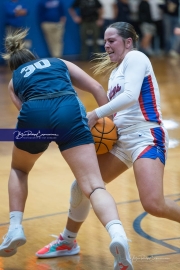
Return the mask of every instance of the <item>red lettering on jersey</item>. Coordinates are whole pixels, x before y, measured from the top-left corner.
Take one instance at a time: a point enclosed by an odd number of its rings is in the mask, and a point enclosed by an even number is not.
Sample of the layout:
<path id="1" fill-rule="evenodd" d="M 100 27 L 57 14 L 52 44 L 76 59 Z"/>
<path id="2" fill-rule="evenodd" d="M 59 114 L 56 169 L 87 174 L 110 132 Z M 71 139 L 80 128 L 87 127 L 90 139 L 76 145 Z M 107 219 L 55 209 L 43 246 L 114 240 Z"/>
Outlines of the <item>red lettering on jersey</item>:
<path id="1" fill-rule="evenodd" d="M 114 87 L 112 91 L 110 91 L 109 96 L 110 101 L 115 95 L 115 94 L 121 90 L 121 86 L 118 85 Z"/>

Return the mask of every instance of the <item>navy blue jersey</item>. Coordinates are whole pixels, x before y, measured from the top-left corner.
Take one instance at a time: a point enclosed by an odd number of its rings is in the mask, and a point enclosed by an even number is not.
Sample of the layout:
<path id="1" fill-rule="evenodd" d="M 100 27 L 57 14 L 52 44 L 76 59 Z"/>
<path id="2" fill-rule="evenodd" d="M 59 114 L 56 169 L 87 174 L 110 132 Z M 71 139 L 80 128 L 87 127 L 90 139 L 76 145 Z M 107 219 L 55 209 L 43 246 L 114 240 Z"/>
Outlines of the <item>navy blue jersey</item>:
<path id="1" fill-rule="evenodd" d="M 63 61 L 59 59 L 55 58 L 47 58 L 45 59 L 37 59 L 26 63 L 18 67 L 13 73 L 13 81 L 14 91 L 21 101 L 24 102 L 36 98 L 36 99 L 41 98 L 50 98 L 55 97 L 59 95 L 64 91 L 76 94 L 71 82 L 70 75 L 67 67 Z"/>

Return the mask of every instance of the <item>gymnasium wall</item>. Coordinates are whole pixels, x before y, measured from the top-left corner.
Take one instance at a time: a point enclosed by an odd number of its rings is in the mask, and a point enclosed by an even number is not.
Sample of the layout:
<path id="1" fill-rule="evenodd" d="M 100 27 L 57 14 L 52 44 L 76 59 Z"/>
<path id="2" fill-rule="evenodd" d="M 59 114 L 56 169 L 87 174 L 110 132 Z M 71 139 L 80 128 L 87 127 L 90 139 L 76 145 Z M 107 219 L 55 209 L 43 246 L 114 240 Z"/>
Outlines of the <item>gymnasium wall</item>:
<path id="1" fill-rule="evenodd" d="M 38 13 L 37 7 L 38 5 L 39 0 L 35 0 L 31 1 L 27 0 L 24 0 L 29 9 L 29 14 L 27 17 L 26 21 L 26 25 L 29 29 L 29 34 L 27 38 L 28 38 L 30 46 L 30 50 L 35 53 L 41 58 L 42 57 L 48 57 L 49 55 L 48 49 L 45 42 L 42 31 L 41 31 L 37 15 Z M 76 59 L 80 51 L 80 43 L 79 30 L 79 26 L 73 22 L 68 12 L 68 9 L 73 2 L 75 0 L 62 0 L 66 9 L 66 13 L 67 19 L 64 37 L 64 48 L 63 55 L 65 59 L 71 60 Z M 4 50 L 4 48 L 3 41 L 5 33 L 5 19 L 3 9 L 5 0 L 0 0 L 0 50 L 1 54 Z M 0 57 L 0 64 L 3 64 L 4 62 L 1 56 Z"/>

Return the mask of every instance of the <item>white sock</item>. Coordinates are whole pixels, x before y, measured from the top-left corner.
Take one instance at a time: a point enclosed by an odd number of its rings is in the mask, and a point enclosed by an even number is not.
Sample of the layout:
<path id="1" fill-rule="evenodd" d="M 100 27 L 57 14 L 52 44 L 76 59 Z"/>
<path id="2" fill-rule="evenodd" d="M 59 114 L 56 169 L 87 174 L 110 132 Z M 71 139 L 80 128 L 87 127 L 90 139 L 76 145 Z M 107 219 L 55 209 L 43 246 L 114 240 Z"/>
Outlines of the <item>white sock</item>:
<path id="1" fill-rule="evenodd" d="M 64 240 L 68 240 L 69 242 L 73 242 L 75 239 L 77 235 L 77 233 L 74 233 L 70 231 L 65 228 L 62 234 L 62 236 Z"/>
<path id="2" fill-rule="evenodd" d="M 10 212 L 10 227 L 13 227 L 15 225 L 20 225 L 22 222 L 23 216 L 23 212 L 17 211 L 14 211 Z"/>
<path id="3" fill-rule="evenodd" d="M 121 220 L 113 220 L 109 222 L 108 222 L 105 227 L 109 234 L 112 240 L 115 236 L 116 234 L 117 236 L 117 234 L 124 237 L 124 238 L 128 238 L 127 237 L 121 222 L 119 221 Z"/>

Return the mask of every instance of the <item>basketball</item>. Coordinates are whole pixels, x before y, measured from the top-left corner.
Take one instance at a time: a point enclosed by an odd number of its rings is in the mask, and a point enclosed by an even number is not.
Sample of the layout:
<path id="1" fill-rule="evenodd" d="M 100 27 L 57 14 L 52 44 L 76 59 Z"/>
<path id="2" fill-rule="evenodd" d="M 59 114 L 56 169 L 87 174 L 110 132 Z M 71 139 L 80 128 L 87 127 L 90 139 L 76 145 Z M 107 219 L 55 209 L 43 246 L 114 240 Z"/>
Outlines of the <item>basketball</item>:
<path id="1" fill-rule="evenodd" d="M 111 121 L 108 117 L 104 117 L 104 118 L 99 119 L 95 125 L 91 130 L 95 144 L 96 151 L 97 155 L 103 154 L 109 152 L 113 147 L 117 140 L 117 129 L 115 125 L 112 120 Z"/>

